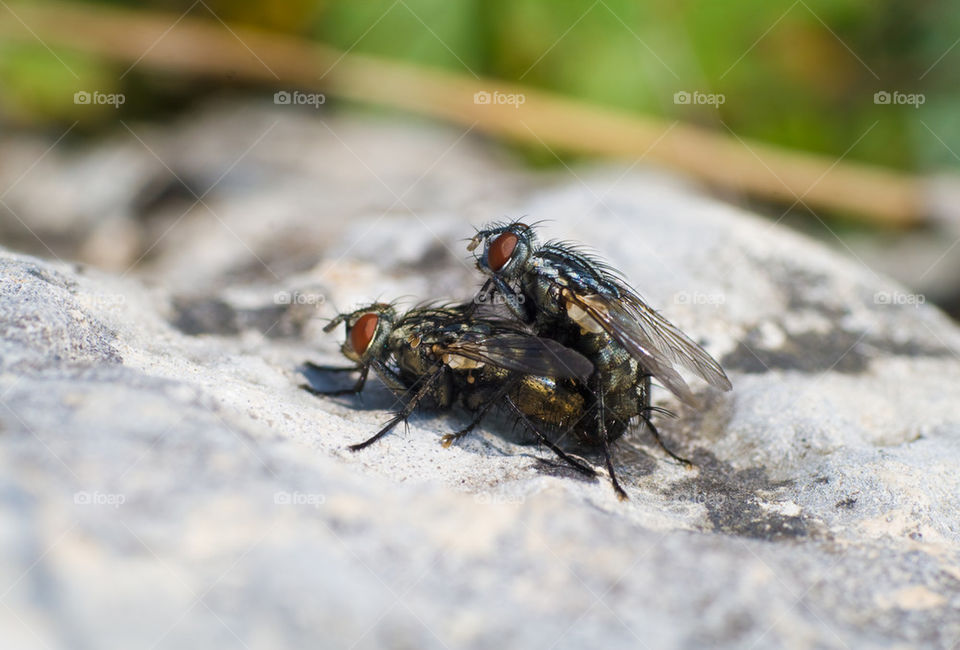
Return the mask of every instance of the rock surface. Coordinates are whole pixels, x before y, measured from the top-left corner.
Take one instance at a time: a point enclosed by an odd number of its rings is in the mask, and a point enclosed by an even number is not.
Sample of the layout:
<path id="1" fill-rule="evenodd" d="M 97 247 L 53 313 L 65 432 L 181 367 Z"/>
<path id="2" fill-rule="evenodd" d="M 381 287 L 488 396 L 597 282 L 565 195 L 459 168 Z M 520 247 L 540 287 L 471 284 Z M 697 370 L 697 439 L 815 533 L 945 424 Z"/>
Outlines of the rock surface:
<path id="1" fill-rule="evenodd" d="M 103 245 L 103 227 L 66 212 L 93 208 L 109 215 L 130 249 L 98 260 L 116 272 L 0 251 L 0 626 L 6 648 L 553 647 L 955 647 L 960 638 L 960 332 L 948 319 L 865 267 L 648 170 L 576 169 L 574 174 L 530 175 L 461 133 L 388 127 L 282 113 L 277 108 L 198 117 L 189 127 L 154 132 L 134 126 L 145 144 L 127 140 L 67 158 L 54 151 L 5 201 L 42 238 L 74 223 L 76 246 L 51 249 L 79 258 Z M 631 500 L 618 503 L 606 480 L 584 481 L 553 463 L 547 450 L 515 444 L 507 427 L 495 420 L 454 448 L 442 449 L 439 436 L 465 423 L 464 414 L 417 414 L 409 426 L 359 454 L 344 450 L 383 424 L 393 399 L 381 385 L 369 388 L 363 399 L 318 399 L 299 390 L 301 361 L 337 363 L 341 333 L 322 335 L 322 317 L 372 298 L 468 298 L 479 282 L 461 241 L 476 226 L 502 215 L 547 218 L 546 235 L 587 242 L 623 271 L 648 300 L 720 358 L 735 386 L 730 394 L 702 393 L 703 410 L 684 409 L 661 390 L 656 401 L 680 413 L 660 423 L 665 438 L 698 463 L 692 471 L 671 463 L 641 431 L 620 443 L 616 462 Z M 123 187 L 82 194 L 79 170 L 111 160 L 127 169 Z M 205 179 L 196 192 L 142 206 L 168 168 L 179 177 Z M 42 209 L 26 200 L 44 188 L 58 188 Z"/>

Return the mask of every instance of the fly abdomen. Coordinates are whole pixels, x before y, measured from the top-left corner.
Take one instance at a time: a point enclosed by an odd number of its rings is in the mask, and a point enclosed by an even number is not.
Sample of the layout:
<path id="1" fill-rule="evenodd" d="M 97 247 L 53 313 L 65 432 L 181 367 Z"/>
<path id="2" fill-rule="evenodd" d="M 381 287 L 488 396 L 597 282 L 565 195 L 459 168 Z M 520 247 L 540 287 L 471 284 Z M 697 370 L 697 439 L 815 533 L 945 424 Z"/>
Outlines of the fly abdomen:
<path id="1" fill-rule="evenodd" d="M 579 424 L 584 412 L 585 401 L 583 395 L 573 382 L 545 377 L 528 376 L 523 377 L 511 392 L 511 398 L 525 416 L 556 431 L 564 431 Z"/>

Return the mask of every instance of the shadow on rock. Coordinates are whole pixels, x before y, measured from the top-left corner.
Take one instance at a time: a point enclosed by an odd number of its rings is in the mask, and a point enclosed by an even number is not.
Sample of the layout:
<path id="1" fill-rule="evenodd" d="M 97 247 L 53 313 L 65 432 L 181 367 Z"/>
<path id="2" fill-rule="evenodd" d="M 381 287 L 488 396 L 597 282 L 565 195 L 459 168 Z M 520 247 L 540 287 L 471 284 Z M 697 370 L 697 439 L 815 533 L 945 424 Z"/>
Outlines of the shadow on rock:
<path id="1" fill-rule="evenodd" d="M 777 501 L 783 501 L 777 495 L 793 485 L 794 481 L 771 481 L 764 468 L 752 468 L 736 470 L 727 463 L 719 460 L 711 453 L 699 448 L 692 458 L 699 472 L 697 476 L 679 481 L 663 494 L 669 498 L 700 503 L 705 507 L 711 530 L 737 536 L 770 541 L 776 541 L 806 537 L 813 533 L 802 513 L 788 514 L 777 511 Z"/>

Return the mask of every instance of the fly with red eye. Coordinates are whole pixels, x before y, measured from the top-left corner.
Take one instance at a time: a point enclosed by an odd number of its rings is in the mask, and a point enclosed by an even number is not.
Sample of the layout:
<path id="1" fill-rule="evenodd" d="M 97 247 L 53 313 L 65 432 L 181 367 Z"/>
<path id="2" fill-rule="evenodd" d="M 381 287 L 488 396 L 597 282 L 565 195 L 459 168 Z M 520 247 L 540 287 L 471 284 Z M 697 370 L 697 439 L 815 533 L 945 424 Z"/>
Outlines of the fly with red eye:
<path id="1" fill-rule="evenodd" d="M 498 236 L 491 242 L 488 253 L 488 264 L 492 271 L 499 272 L 511 258 L 516 248 L 519 238 L 515 233 L 507 231 Z"/>
<path id="2" fill-rule="evenodd" d="M 353 350 L 358 356 L 362 356 L 370 345 L 376 331 L 380 318 L 379 314 L 371 312 L 363 315 L 357 319 L 350 331 L 349 339 Z"/>
<path id="3" fill-rule="evenodd" d="M 494 406 L 521 420 L 538 441 L 553 450 L 562 460 L 587 477 L 596 474 L 587 464 L 567 454 L 548 434 L 552 431 L 567 429 L 584 418 L 585 382 L 593 370 L 592 364 L 581 355 L 552 340 L 539 338 L 509 323 L 473 316 L 471 305 L 414 309 L 398 316 L 392 306 L 380 303 L 335 317 L 324 329 L 330 331 L 342 322 L 346 324 L 346 339 L 340 351 L 358 365 L 346 368 L 304 364 L 309 370 L 323 372 L 359 371 L 359 381 L 351 388 L 324 392 L 305 384 L 300 387 L 314 394 L 325 396 L 361 393 L 371 368 L 396 395 L 401 405 L 387 424 L 369 439 L 350 446 L 355 452 L 368 446 L 390 432 L 399 422 L 405 422 L 419 405 L 445 409 L 459 404 L 473 415 L 468 427 L 440 439 L 445 447 L 473 430 Z"/>
<path id="4" fill-rule="evenodd" d="M 357 365 L 351 367 L 319 365 L 307 361 L 304 365 L 310 370 L 320 373 L 337 373 L 360 372 L 359 376 L 355 384 L 349 388 L 330 390 L 318 390 L 307 384 L 301 384 L 301 388 L 316 395 L 329 397 L 359 394 L 364 388 L 371 368 L 394 390 L 405 389 L 402 381 L 385 362 L 381 348 L 390 332 L 397 317 L 394 307 L 386 303 L 376 303 L 350 313 L 337 314 L 324 328 L 324 332 L 330 332 L 343 322 L 346 326 L 346 337 L 341 349 L 342 354 Z"/>
<path id="5" fill-rule="evenodd" d="M 472 238 L 467 250 L 475 251 L 477 266 L 488 278 L 475 301 L 486 302 L 491 293 L 499 294 L 512 313 L 538 336 L 550 338 L 583 354 L 595 367 L 588 385 L 595 415 L 587 437 L 602 449 L 611 480 L 619 496 L 627 497 L 616 478 L 610 453 L 610 444 L 626 432 L 631 422 L 637 420 L 651 432 L 655 440 L 672 458 L 690 464 L 665 446 L 650 416 L 661 409 L 651 406 L 651 380 L 656 379 L 684 403 L 696 404 L 695 397 L 677 369 L 689 370 L 717 389 L 730 390 L 732 386 L 719 364 L 680 330 L 642 300 L 610 266 L 572 244 L 561 242 L 538 243 L 533 227 L 518 221 L 487 226 Z"/>

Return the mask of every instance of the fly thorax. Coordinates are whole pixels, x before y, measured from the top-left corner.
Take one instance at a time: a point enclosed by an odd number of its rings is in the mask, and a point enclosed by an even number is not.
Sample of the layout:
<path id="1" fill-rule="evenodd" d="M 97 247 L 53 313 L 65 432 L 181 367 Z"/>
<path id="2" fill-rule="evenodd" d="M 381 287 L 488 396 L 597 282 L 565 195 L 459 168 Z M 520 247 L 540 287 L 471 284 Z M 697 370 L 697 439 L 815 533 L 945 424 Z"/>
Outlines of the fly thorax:
<path id="1" fill-rule="evenodd" d="M 431 363 L 421 346 L 413 346 L 410 341 L 412 334 L 409 328 L 398 328 L 391 333 L 389 340 L 389 348 L 401 370 L 418 376 L 426 372 Z"/>
<path id="2" fill-rule="evenodd" d="M 396 356 L 400 367 L 417 375 L 420 375 L 426 372 L 428 365 L 422 355 L 409 347 L 405 347 L 397 351 Z"/>
<path id="3" fill-rule="evenodd" d="M 531 300 L 536 307 L 537 310 L 550 316 L 556 316 L 561 314 L 560 305 L 560 301 L 557 286 L 548 278 L 538 275 L 525 277 L 522 288 L 526 299 Z"/>

